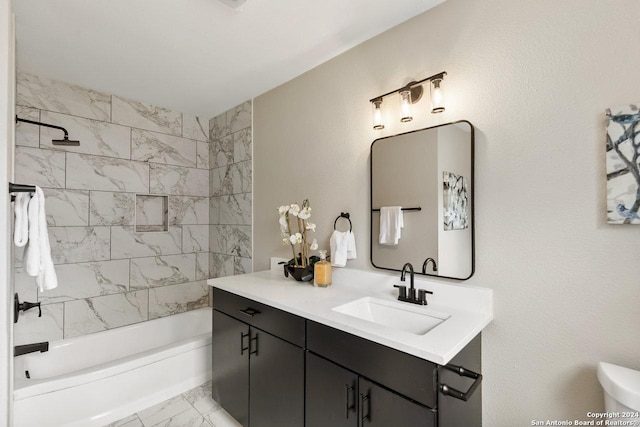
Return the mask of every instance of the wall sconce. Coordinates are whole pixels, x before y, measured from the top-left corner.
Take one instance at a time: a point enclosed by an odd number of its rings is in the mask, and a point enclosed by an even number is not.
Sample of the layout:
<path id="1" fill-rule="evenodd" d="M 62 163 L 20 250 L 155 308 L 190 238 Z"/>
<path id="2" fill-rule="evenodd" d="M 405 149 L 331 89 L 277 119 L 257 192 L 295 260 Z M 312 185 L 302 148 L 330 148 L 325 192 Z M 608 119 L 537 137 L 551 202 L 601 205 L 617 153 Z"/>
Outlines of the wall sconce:
<path id="1" fill-rule="evenodd" d="M 400 99 L 401 122 L 408 122 L 412 120 L 411 105 L 417 103 L 422 97 L 424 91 L 422 83 L 430 80 L 431 110 L 432 113 L 439 113 L 445 111 L 444 100 L 444 95 L 442 85 L 444 77 L 448 73 L 442 72 L 421 80 L 411 82 L 405 86 L 374 98 L 369 101 L 373 104 L 373 129 L 380 130 L 384 128 L 382 109 L 383 98 L 398 92 Z"/>

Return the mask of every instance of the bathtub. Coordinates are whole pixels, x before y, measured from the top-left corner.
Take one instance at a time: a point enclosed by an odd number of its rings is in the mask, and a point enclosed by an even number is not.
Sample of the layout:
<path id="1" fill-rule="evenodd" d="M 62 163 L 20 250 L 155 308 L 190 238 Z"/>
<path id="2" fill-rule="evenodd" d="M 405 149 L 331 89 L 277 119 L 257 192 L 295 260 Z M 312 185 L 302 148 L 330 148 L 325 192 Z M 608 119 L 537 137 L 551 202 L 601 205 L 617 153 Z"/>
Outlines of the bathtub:
<path id="1" fill-rule="evenodd" d="M 197 310 L 89 335 L 51 342 L 48 352 L 28 354 L 14 358 L 14 427 L 74 427 L 101 427 L 202 384 L 211 379 L 211 308 L 203 308 Z"/>

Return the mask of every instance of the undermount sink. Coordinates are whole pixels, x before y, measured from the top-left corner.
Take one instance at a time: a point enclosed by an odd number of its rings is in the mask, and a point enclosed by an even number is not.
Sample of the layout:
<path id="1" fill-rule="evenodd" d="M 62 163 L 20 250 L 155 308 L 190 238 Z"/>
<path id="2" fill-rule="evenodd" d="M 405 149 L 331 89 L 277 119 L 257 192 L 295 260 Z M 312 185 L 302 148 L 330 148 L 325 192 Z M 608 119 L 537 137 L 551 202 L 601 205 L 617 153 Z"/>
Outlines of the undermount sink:
<path id="1" fill-rule="evenodd" d="M 407 303 L 391 301 L 368 297 L 366 297 L 332 308 L 332 310 L 343 314 L 378 324 L 387 327 L 411 333 L 417 335 L 423 335 L 450 317 L 449 315 L 437 312 L 427 309 L 423 306 L 413 306 Z"/>

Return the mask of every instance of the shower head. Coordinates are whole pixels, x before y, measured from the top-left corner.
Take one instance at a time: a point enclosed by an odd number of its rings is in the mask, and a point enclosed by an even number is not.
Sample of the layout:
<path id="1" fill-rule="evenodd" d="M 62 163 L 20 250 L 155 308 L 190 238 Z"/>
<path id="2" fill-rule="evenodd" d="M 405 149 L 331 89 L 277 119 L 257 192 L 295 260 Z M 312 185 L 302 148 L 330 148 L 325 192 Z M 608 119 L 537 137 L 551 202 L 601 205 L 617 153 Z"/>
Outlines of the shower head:
<path id="1" fill-rule="evenodd" d="M 61 126 L 53 125 L 36 121 L 29 120 L 20 118 L 16 115 L 16 123 L 21 122 L 47 127 L 64 131 L 64 136 L 62 140 L 58 139 L 53 139 L 52 142 L 53 145 L 64 146 L 79 146 L 80 142 L 77 140 L 69 140 L 67 130 Z"/>
<path id="2" fill-rule="evenodd" d="M 77 140 L 69 140 L 67 135 L 65 135 L 63 140 L 57 139 L 53 139 L 52 142 L 53 145 L 62 146 L 80 146 L 80 142 Z"/>

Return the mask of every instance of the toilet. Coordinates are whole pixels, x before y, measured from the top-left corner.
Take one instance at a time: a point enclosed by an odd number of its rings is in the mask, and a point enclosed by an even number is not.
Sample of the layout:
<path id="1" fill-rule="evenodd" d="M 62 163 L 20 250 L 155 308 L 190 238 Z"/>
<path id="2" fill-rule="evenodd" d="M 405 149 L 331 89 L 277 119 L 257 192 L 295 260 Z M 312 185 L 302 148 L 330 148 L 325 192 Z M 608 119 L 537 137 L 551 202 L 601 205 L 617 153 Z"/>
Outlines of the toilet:
<path id="1" fill-rule="evenodd" d="M 610 413 L 609 420 L 631 421 L 640 422 L 640 417 L 636 416 L 640 410 L 640 371 L 635 370 L 604 362 L 600 362 L 597 369 L 597 377 L 605 392 L 605 412 Z"/>

